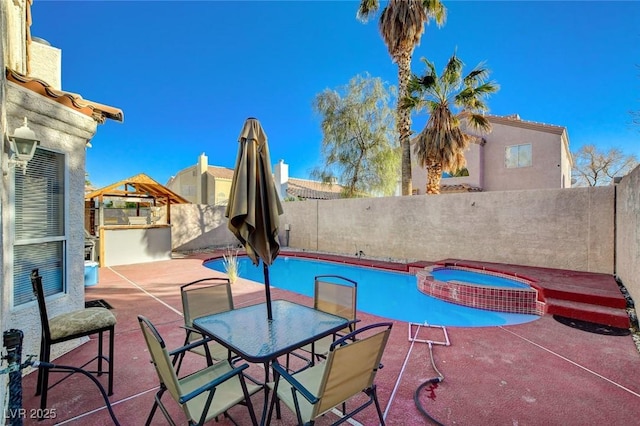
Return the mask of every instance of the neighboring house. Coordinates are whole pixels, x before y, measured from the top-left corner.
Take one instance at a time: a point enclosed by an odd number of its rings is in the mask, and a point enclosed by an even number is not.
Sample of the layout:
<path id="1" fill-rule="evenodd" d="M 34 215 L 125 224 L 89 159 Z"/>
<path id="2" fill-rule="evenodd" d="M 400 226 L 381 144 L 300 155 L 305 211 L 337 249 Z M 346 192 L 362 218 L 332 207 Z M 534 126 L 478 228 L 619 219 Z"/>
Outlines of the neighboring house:
<path id="1" fill-rule="evenodd" d="M 24 332 L 23 354 L 38 354 L 40 331 L 38 308 L 33 296 L 29 275 L 33 268 L 38 268 L 44 278 L 49 314 L 54 315 L 84 307 L 84 194 L 86 146 L 96 133 L 98 125 L 108 119 L 123 122 L 123 114 L 121 110 L 84 99 L 76 94 L 61 90 L 61 50 L 30 36 L 30 1 L 0 0 L 0 69 L 0 128 L 2 135 L 0 146 L 2 173 L 0 180 L 0 327 L 3 331 L 14 328 Z M 25 121 L 40 143 L 25 170 L 12 164 L 13 153 L 8 140 Z M 6 380 L 0 380 L 0 400 L 6 401 Z M 55 347 L 53 357 L 73 346 L 76 342 L 66 347 Z"/>
<path id="2" fill-rule="evenodd" d="M 226 205 L 229 198 L 234 169 L 208 165 L 208 158 L 204 153 L 199 156 L 197 164 L 183 169 L 168 181 L 167 187 L 187 200 L 195 204 Z M 341 198 L 343 187 L 337 184 L 329 184 L 311 180 L 292 178 L 288 177 L 288 165 L 281 159 L 273 168 L 274 179 L 279 196 L 282 200 L 331 199 Z"/>
<path id="3" fill-rule="evenodd" d="M 282 200 L 297 200 L 318 199 L 322 200 L 331 199 L 336 199 L 340 198 L 344 188 L 335 182 L 329 183 L 311 180 L 294 178 L 290 178 L 288 172 L 288 165 L 281 159 L 274 167 L 274 178 L 277 190 L 279 195 Z"/>
<path id="4" fill-rule="evenodd" d="M 171 177 L 165 186 L 188 201 L 195 204 L 226 205 L 229 197 L 234 170 L 229 168 L 208 165 L 208 158 L 203 152 L 198 158 L 197 164 L 186 168 L 178 172 L 175 176 Z"/>
<path id="5" fill-rule="evenodd" d="M 510 116 L 487 116 L 492 126 L 492 132 L 477 139 L 481 142 L 472 145 L 466 154 L 468 176 L 452 177 L 443 177 L 440 188 L 443 193 L 460 192 L 514 190 L 556 188 L 571 188 L 571 179 L 572 159 L 570 154 L 568 133 L 565 127 L 522 120 L 515 114 Z M 425 194 L 426 182 L 426 171 L 415 164 L 412 171 L 414 193 Z"/>

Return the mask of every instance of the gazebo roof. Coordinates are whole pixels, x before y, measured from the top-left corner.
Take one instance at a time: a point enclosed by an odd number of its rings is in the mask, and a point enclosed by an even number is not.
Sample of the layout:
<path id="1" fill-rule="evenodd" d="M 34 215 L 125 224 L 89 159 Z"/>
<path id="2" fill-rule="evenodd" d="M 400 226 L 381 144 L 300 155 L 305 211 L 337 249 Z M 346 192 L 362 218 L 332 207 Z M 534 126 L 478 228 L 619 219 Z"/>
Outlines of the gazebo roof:
<path id="1" fill-rule="evenodd" d="M 147 198 L 154 198 L 157 205 L 190 203 L 188 201 L 168 188 L 144 174 L 139 174 L 134 176 L 113 184 L 85 194 L 85 200 L 89 200 L 100 197 L 138 198 L 142 197 Z"/>

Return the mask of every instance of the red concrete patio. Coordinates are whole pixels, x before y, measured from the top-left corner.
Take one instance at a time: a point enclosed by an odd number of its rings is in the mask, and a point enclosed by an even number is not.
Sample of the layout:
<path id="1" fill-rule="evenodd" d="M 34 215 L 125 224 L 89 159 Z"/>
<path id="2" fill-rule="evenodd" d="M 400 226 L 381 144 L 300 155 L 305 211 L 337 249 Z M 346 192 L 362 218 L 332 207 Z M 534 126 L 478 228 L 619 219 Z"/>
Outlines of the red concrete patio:
<path id="1" fill-rule="evenodd" d="M 615 336 L 595 334 L 569 327 L 558 322 L 549 314 L 523 325 L 474 328 L 447 327 L 451 346 L 433 346 L 436 366 L 446 379 L 435 388 L 423 391 L 419 399 L 430 415 L 444 425 L 631 425 L 640 422 L 640 356 L 631 336 Z M 145 315 L 156 325 L 170 349 L 180 346 L 184 338 L 179 286 L 192 280 L 221 274 L 202 266 L 206 254 L 182 259 L 99 269 L 99 285 L 86 288 L 86 300 L 104 299 L 111 305 L 118 320 L 116 328 L 114 394 L 109 398 L 120 425 L 143 425 L 151 407 L 158 382 L 137 322 L 137 315 Z M 408 324 L 395 320 L 391 337 L 382 361 L 384 365 L 377 377 L 379 397 L 388 425 L 410 425 L 433 424 L 416 409 L 413 392 L 424 381 L 437 375 L 431 364 L 428 344 L 408 341 Z M 49 391 L 49 407 L 57 418 L 38 422 L 27 417 L 25 424 L 113 425 L 98 390 L 91 381 L 80 375 L 75 375 Z M 241 279 L 233 285 L 235 307 L 264 302 L 264 289 L 262 285 Z M 97 341 L 92 340 L 54 361 L 58 365 L 79 365 L 94 355 Z M 36 374 L 32 373 L 23 378 L 23 405 L 28 411 L 38 407 L 39 397 L 34 397 Z M 287 299 L 312 306 L 311 298 L 273 288 L 273 299 Z M 375 408 L 371 406 L 355 417 L 353 424 L 374 425 L 378 423 Z M 179 407 L 164 396 L 176 422 L 185 424 L 186 420 Z M 185 370 L 205 367 L 204 359 L 193 355 L 187 357 Z M 246 408 L 239 406 L 230 411 L 240 424 L 248 424 Z M 293 415 L 283 406 L 283 419 L 271 422 L 275 425 L 294 425 Z M 443 335 L 436 329 L 422 330 L 421 337 L 440 341 Z M 384 319 L 360 312 L 361 325 Z M 251 399 L 259 415 L 263 404 L 260 392 Z M 566 277 L 566 288 L 579 287 L 583 274 L 573 281 Z M 318 424 L 329 424 L 338 418 L 330 412 Z M 152 424 L 167 424 L 161 413 L 157 412 Z M 249 371 L 260 377 L 259 366 L 251 366 Z M 228 419 L 221 419 L 220 425 L 232 424 Z"/>

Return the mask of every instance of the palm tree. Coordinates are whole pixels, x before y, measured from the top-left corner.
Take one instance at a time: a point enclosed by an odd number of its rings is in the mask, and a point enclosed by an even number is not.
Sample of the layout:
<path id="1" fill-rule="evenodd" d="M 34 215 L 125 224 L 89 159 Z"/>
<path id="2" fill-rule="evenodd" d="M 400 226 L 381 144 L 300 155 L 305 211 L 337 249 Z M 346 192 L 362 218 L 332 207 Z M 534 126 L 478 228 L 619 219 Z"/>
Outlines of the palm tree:
<path id="1" fill-rule="evenodd" d="M 426 24 L 433 18 L 440 27 L 446 19 L 446 10 L 440 0 L 390 0 L 382 12 L 379 21 L 379 28 L 383 39 L 393 60 L 398 66 L 398 100 L 407 97 L 407 86 L 411 77 L 411 61 L 414 49 L 418 46 Z M 396 126 L 402 153 L 401 165 L 402 185 L 402 195 L 408 195 L 412 194 L 410 140 L 411 130 L 411 111 L 402 109 L 398 101 Z M 357 14 L 358 20 L 365 21 L 376 13 L 380 5 L 379 0 L 361 0 Z"/>
<path id="2" fill-rule="evenodd" d="M 481 139 L 461 129 L 461 123 L 465 122 L 465 129 L 470 129 L 484 133 L 490 132 L 492 126 L 484 114 L 488 109 L 483 99 L 498 90 L 499 86 L 495 83 L 486 81 L 490 71 L 481 64 L 464 77 L 462 73 L 464 64 L 454 53 L 443 70 L 442 75 L 438 76 L 433 63 L 423 58 L 427 68 L 425 75 L 421 77 L 413 75 L 408 86 L 408 96 L 400 102 L 403 108 L 410 111 L 426 108 L 430 115 L 424 130 L 411 141 L 419 164 L 427 169 L 427 181 L 426 190 L 427 194 L 439 194 L 442 172 L 455 173 L 466 165 L 464 153 L 471 142 L 477 142 Z"/>

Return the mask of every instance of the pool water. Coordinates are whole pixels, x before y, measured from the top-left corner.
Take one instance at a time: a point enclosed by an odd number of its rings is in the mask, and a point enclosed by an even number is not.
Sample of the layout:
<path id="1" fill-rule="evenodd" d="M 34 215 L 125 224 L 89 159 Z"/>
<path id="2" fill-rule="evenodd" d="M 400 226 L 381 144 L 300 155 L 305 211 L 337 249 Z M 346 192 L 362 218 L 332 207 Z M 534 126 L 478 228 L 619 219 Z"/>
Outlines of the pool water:
<path id="1" fill-rule="evenodd" d="M 428 296 L 418 291 L 414 275 L 336 263 L 283 256 L 276 259 L 269 269 L 270 283 L 274 287 L 313 297 L 314 276 L 327 274 L 344 276 L 358 283 L 357 298 L 357 310 L 387 318 L 401 321 L 446 326 L 475 327 L 519 324 L 533 321 L 539 318 L 535 315 L 515 314 L 483 310 L 450 303 Z M 247 257 L 239 257 L 239 277 L 257 282 L 264 283 L 263 268 L 254 266 Z M 222 259 L 207 261 L 204 266 L 225 273 Z"/>
<path id="2" fill-rule="evenodd" d="M 444 282 L 455 281 L 459 281 L 474 284 L 478 284 L 487 286 L 509 288 L 529 288 L 529 285 L 510 279 L 492 275 L 469 271 L 443 268 L 436 268 L 430 273 L 436 280 Z"/>

